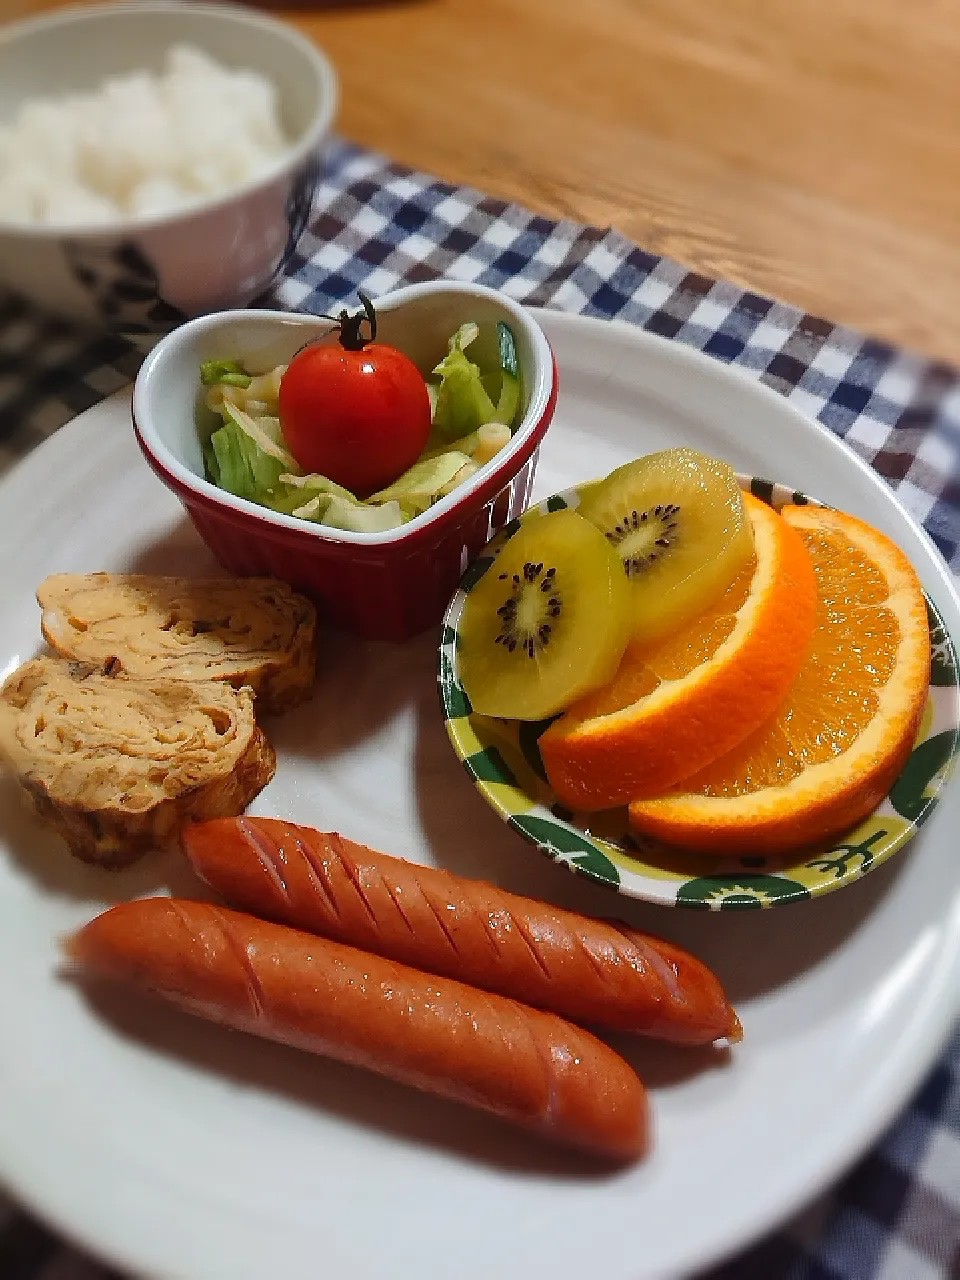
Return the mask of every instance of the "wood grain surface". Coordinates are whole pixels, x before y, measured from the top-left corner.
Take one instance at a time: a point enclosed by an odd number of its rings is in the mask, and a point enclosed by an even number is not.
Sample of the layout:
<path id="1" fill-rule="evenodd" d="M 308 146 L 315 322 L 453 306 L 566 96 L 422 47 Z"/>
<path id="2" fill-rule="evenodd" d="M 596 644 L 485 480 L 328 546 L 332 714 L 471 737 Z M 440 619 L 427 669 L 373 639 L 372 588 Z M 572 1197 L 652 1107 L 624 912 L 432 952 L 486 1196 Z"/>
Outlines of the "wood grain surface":
<path id="1" fill-rule="evenodd" d="M 960 0 L 646 0 L 408 0 L 404 3 L 344 3 L 275 10 L 311 34 L 335 60 L 342 82 L 341 134 L 453 182 L 468 183 L 553 216 L 613 226 L 644 247 L 900 344 L 960 363 Z M 57 7 L 52 0 L 6 0 L 25 12 Z"/>

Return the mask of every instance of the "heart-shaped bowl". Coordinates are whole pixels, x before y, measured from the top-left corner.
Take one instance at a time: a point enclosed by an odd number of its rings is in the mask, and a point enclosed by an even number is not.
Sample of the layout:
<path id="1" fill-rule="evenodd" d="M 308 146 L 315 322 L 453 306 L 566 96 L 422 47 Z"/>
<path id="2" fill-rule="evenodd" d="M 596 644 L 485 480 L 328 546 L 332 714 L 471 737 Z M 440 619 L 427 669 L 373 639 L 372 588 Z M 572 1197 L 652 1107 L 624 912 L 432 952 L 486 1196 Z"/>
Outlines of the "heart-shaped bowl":
<path id="1" fill-rule="evenodd" d="M 163 338 L 144 361 L 136 382 L 133 401 L 134 429 L 143 454 L 157 475 L 180 499 L 199 533 L 224 568 L 239 575 L 265 575 L 279 577 L 315 600 L 325 621 L 372 639 L 403 640 L 439 622 L 467 564 L 499 529 L 525 509 L 532 487 L 539 446 L 552 418 L 557 396 L 557 375 L 551 349 L 532 313 L 496 291 L 475 285 L 438 281 L 398 289 L 377 300 L 378 340 L 403 350 L 426 375 L 446 353 L 449 338 L 463 322 L 505 322 L 514 332 L 521 377 L 522 416 L 509 443 L 467 481 L 400 528 L 377 533 L 344 532 L 272 511 L 222 490 L 205 478 L 198 419 L 204 408 L 198 371 L 202 361 L 239 358 L 251 372 L 266 371 L 288 361 L 303 344 L 330 331 L 329 320 L 304 314 L 258 310 L 222 311 L 190 321 Z"/>
<path id="2" fill-rule="evenodd" d="M 532 723 L 484 717 L 474 713 L 458 676 L 457 650 L 459 622 L 468 593 L 493 563 L 512 526 L 499 535 L 467 571 L 445 617 L 439 656 L 439 693 L 447 730 L 455 751 L 483 797 L 512 828 L 551 859 L 622 894 L 658 904 L 718 910 L 763 908 L 823 895 L 859 880 L 903 848 L 930 814 L 955 764 L 960 736 L 960 697 L 957 655 L 953 642 L 932 602 L 927 601 L 931 634 L 931 683 L 918 737 L 902 772 L 878 809 L 840 840 L 782 856 L 711 857 L 676 850 L 629 832 L 625 807 L 589 814 L 574 814 L 560 804 L 548 784 L 537 742 L 548 722 Z M 805 495 L 758 478 L 739 476 L 740 485 L 774 507 L 814 501 Z M 577 488 L 544 499 L 534 510 L 546 511 L 579 504 Z"/>

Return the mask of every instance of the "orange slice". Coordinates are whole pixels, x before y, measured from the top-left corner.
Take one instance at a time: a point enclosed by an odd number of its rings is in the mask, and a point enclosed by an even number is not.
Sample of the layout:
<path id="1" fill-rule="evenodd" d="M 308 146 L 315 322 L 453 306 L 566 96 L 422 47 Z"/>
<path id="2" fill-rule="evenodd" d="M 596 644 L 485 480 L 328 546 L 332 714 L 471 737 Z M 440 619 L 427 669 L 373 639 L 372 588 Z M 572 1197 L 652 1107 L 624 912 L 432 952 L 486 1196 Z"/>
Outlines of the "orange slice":
<path id="1" fill-rule="evenodd" d="M 745 497 L 754 532 L 755 561 L 735 579 L 719 601 L 670 637 L 644 650 L 628 652 L 611 684 L 576 703 L 540 737 L 540 749 L 549 780 L 559 800 L 575 810 L 588 811 L 624 804 L 638 796 L 658 795 L 733 748 L 762 724 L 782 701 L 808 654 L 815 626 L 816 586 L 810 559 L 801 537 L 775 512 L 750 494 Z"/>
<path id="2" fill-rule="evenodd" d="M 817 627 L 811 652 L 785 702 L 771 719 L 732 752 L 708 766 L 665 797 L 635 801 L 630 807 L 631 826 L 673 844 L 706 852 L 775 852 L 795 849 L 848 831 L 877 807 L 900 772 L 913 745 L 927 697 L 930 668 L 930 638 L 925 600 L 918 577 L 904 555 L 886 536 L 856 518 L 818 507 L 786 507 L 782 516 L 805 540 L 817 577 L 819 600 Z"/>

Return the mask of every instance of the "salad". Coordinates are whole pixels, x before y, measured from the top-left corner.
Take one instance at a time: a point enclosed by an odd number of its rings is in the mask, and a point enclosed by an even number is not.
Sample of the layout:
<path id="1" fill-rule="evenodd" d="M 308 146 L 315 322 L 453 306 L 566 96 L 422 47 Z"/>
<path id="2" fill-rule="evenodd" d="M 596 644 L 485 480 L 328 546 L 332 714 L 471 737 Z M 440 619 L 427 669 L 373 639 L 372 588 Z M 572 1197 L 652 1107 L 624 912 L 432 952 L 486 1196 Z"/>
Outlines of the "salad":
<path id="1" fill-rule="evenodd" d="M 521 413 L 521 382 L 514 335 L 504 322 L 463 323 L 449 339 L 447 353 L 426 379 L 401 351 L 376 341 L 376 314 L 370 300 L 361 294 L 364 310 L 352 316 L 345 311 L 335 318 L 340 342 L 315 341 L 298 351 L 290 362 L 258 375 L 250 374 L 240 360 L 215 360 L 202 363 L 199 373 L 210 415 L 202 432 L 206 477 L 220 488 L 281 513 L 342 530 L 374 533 L 402 526 L 475 475 L 510 440 Z"/>

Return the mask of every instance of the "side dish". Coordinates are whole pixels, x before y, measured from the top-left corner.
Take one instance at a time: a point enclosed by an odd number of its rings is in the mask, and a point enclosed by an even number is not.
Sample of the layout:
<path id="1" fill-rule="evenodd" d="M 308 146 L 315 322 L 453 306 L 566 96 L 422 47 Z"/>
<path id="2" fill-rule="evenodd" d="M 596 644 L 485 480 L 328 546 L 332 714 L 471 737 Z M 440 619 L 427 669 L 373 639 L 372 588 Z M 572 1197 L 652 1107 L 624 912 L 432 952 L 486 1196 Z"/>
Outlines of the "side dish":
<path id="1" fill-rule="evenodd" d="M 94 919 L 66 944 L 79 975 L 124 982 L 210 1020 L 358 1066 L 446 1098 L 479 1107 L 552 1140 L 620 1163 L 641 1157 L 649 1144 L 648 1105 L 644 1086 L 624 1060 L 576 1023 L 639 1034 L 690 1047 L 737 1042 L 741 1025 L 715 974 L 682 948 L 615 922 L 596 920 L 500 890 L 495 886 L 374 852 L 343 837 L 278 820 L 245 817 L 188 824 L 180 840 L 193 870 L 227 905 L 166 898 L 144 899 L 114 907 Z"/>
<path id="2" fill-rule="evenodd" d="M 140 678 L 226 681 L 237 687 L 248 685 L 256 695 L 258 713 L 281 712 L 310 697 L 315 679 L 316 610 L 311 602 L 274 578 L 195 579 L 134 574 L 52 574 L 37 589 L 44 639 L 61 656 L 96 665 L 115 659 L 125 675 Z"/>
<path id="3" fill-rule="evenodd" d="M 184 821 L 240 813 L 275 774 L 275 754 L 255 721 L 253 692 L 248 688 L 234 689 L 227 683 L 124 679 L 116 674 L 60 659 L 38 658 L 24 664 L 8 678 L 0 691 L 0 753 L 40 817 L 63 837 L 75 857 L 112 868 L 125 867 L 150 849 L 171 843 Z"/>
<path id="4" fill-rule="evenodd" d="M 714 973 L 683 949 L 615 922 L 596 920 L 507 892 L 491 884 L 390 857 L 341 837 L 282 821 L 251 817 L 190 824 L 182 833 L 183 848 L 195 872 L 229 905 L 440 975 L 462 981 L 590 1025 L 645 1035 L 679 1044 L 700 1045 L 740 1039 L 739 1021 Z"/>
<path id="5" fill-rule="evenodd" d="M 521 412 L 520 374 L 513 331 L 504 323 L 464 324 L 450 337 L 447 354 L 427 379 L 400 350 L 377 341 L 377 316 L 371 301 L 362 293 L 363 311 L 332 318 L 337 336 L 306 344 L 288 363 L 254 376 L 237 360 L 212 360 L 199 369 L 206 407 L 218 416 L 200 427 L 207 479 L 231 493 L 281 513 L 334 528 L 357 532 L 380 532 L 400 527 L 477 474 L 481 467 L 509 443 Z"/>
<path id="6" fill-rule="evenodd" d="M 561 1018 L 450 979 L 432 977 L 407 966 L 286 927 L 206 903 L 152 897 L 122 904 L 95 918 L 67 943 L 68 955 L 89 974 L 130 984 L 209 1020 L 368 1069 L 399 1082 L 482 1109 L 552 1140 L 622 1163 L 640 1157 L 648 1143 L 648 1106 L 645 1088 L 629 1065 L 605 1043 Z"/>
<path id="7" fill-rule="evenodd" d="M 13 772 L 39 816 L 61 834 L 76 857 L 112 868 L 124 867 L 152 849 L 173 843 L 184 821 L 240 814 L 274 775 L 275 755 L 254 715 L 288 710 L 310 696 L 315 678 L 315 607 L 275 579 L 191 579 L 131 574 L 52 575 L 38 587 L 43 636 L 60 657 L 32 659 L 14 671 L 0 691 L 0 758 Z"/>
<path id="8" fill-rule="evenodd" d="M 891 540 L 858 519 L 806 502 L 777 510 L 732 486 L 733 473 L 722 464 L 681 448 L 639 460 L 578 491 L 571 508 L 529 512 L 469 588 L 459 621 L 457 668 L 474 714 L 541 722 L 534 727 L 540 759 L 557 801 L 582 814 L 627 805 L 634 832 L 705 853 L 780 853 L 844 834 L 876 808 L 902 769 L 920 725 L 930 678 L 930 635 L 924 594 L 914 569 Z M 622 567 L 622 581 L 610 588 L 605 606 L 590 600 L 610 572 L 589 564 L 583 546 L 599 531 Z M 632 604 L 626 615 L 620 603 L 625 586 Z"/>

